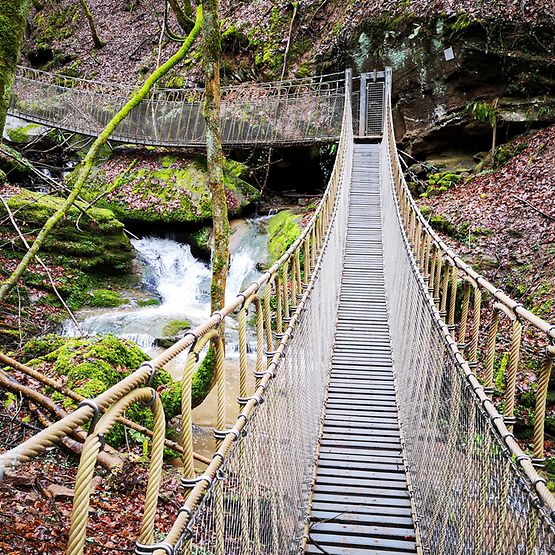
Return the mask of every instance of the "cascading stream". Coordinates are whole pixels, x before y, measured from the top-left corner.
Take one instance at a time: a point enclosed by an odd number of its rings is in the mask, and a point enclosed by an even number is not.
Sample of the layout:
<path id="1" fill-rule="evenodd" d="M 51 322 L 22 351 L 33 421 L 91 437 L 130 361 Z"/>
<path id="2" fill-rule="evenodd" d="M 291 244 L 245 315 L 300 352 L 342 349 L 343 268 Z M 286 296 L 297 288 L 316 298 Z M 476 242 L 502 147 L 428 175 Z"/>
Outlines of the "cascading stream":
<path id="1" fill-rule="evenodd" d="M 79 324 L 82 333 L 91 334 L 111 333 L 135 342 L 149 354 L 154 354 L 158 338 L 166 336 L 164 329 L 171 321 L 186 320 L 194 326 L 210 316 L 210 286 L 211 272 L 208 264 L 194 257 L 189 245 L 167 238 L 147 236 L 140 239 L 133 239 L 132 243 L 137 252 L 137 258 L 142 268 L 142 286 L 160 300 L 160 306 L 140 307 L 134 302 L 119 309 L 101 309 L 87 310 L 82 313 L 83 319 Z M 232 221 L 232 233 L 230 243 L 230 265 L 226 295 L 231 300 L 246 286 L 259 276 L 258 265 L 267 261 L 266 217 L 247 220 Z M 63 334 L 77 337 L 80 333 L 72 322 L 65 322 Z M 234 337 L 236 333 L 231 322 L 229 352 L 232 356 L 236 348 Z"/>

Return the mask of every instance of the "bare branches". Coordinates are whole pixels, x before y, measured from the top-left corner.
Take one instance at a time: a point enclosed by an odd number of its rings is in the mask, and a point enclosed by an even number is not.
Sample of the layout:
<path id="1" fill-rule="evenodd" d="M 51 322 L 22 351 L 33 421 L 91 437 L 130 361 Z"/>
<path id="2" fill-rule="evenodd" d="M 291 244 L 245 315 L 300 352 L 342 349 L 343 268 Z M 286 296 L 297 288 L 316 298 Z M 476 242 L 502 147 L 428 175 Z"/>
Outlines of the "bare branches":
<path id="1" fill-rule="evenodd" d="M 65 309 L 79 332 L 82 333 L 75 317 L 67 304 L 59 292 L 51 275 L 50 271 L 39 256 L 35 254 L 35 260 L 39 263 L 46 273 L 48 277 L 54 292 Z M 14 217 L 8 205 L 0 194 L 0 200 L 4 206 L 4 207 L 13 226 L 28 252 L 31 248 L 16 222 Z"/>
<path id="2" fill-rule="evenodd" d="M 143 85 L 115 115 L 94 142 L 81 164 L 72 191 L 63 204 L 46 222 L 28 251 L 9 278 L 0 287 L 0 302 L 4 299 L 18 281 L 29 264 L 34 258 L 52 229 L 67 213 L 77 199 L 93 167 L 94 162 L 102 146 L 106 143 L 113 132 L 127 116 L 148 94 L 157 81 L 182 60 L 191 47 L 200 30 L 203 18 L 202 6 L 197 9 L 197 17 L 195 26 L 179 50 L 147 79 Z"/>

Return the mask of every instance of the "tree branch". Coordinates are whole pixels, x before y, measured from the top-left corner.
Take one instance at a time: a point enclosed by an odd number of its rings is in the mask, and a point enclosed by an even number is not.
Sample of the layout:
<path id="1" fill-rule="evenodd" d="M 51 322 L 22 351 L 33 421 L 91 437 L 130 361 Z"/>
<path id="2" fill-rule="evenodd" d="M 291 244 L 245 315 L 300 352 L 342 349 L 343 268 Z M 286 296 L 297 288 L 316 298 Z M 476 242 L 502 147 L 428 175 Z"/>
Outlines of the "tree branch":
<path id="1" fill-rule="evenodd" d="M 68 305 L 62 297 L 57 288 L 50 272 L 50 271 L 39 256 L 35 254 L 35 258 L 45 271 L 48 277 L 54 292 L 60 301 L 62 305 L 70 317 L 80 334 L 82 333 L 77 321 Z M 8 205 L 0 194 L 0 199 L 6 210 L 9 218 L 18 235 L 29 252 L 30 247 L 25 237 L 18 226 Z"/>
<path id="2" fill-rule="evenodd" d="M 64 217 L 79 195 L 92 169 L 94 161 L 102 146 L 106 143 L 113 132 L 126 117 L 148 94 L 156 82 L 184 58 L 199 33 L 203 19 L 202 6 L 198 6 L 195 26 L 181 47 L 176 53 L 150 76 L 139 90 L 112 119 L 94 142 L 81 164 L 75 184 L 70 194 L 62 206 L 47 220 L 31 247 L 12 274 L 0 287 L 0 302 L 4 299 L 19 279 L 44 242 L 53 227 Z"/>
<path id="3" fill-rule="evenodd" d="M 548 214 L 532 204 L 530 202 L 523 198 L 513 194 L 512 197 L 516 199 L 525 204 L 546 218 L 552 221 L 555 221 L 555 217 Z"/>

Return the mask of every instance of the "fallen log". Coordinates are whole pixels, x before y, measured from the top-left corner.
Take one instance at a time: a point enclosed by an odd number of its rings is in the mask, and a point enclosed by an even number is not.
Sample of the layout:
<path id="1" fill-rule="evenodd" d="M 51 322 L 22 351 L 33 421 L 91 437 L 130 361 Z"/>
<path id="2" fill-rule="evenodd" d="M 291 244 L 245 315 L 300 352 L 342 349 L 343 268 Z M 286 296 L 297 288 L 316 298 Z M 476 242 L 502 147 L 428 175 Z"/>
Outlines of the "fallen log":
<path id="1" fill-rule="evenodd" d="M 76 393 L 59 382 L 26 365 L 25 365 L 0 352 L 0 363 L 4 364 L 27 375 L 45 385 L 59 392 L 78 403 L 86 398 Z M 124 417 L 119 417 L 116 421 L 148 437 L 152 437 L 152 431 L 147 428 Z M 179 453 L 183 453 L 183 448 L 177 443 L 165 438 L 165 446 Z M 194 459 L 206 465 L 210 464 L 211 459 L 197 453 L 193 453 Z"/>
<path id="2" fill-rule="evenodd" d="M 13 378 L 7 375 L 4 371 L 0 370 L 0 387 L 1 387 L 13 393 L 22 395 L 32 403 L 35 407 L 39 405 L 61 419 L 67 416 L 67 412 L 41 393 L 22 384 Z M 99 454 L 98 462 L 108 470 L 112 470 L 122 465 L 122 460 L 118 457 L 112 455 L 105 451 Z M 63 438 L 62 443 L 74 453 L 80 454 L 82 450 L 82 442 L 68 438 Z M 76 433 L 77 438 L 83 441 L 86 439 L 86 432 L 79 430 Z M 49 426 L 52 422 L 45 418 Z M 68 439 L 67 443 L 64 439 Z M 112 450 L 113 454 L 116 451 Z"/>

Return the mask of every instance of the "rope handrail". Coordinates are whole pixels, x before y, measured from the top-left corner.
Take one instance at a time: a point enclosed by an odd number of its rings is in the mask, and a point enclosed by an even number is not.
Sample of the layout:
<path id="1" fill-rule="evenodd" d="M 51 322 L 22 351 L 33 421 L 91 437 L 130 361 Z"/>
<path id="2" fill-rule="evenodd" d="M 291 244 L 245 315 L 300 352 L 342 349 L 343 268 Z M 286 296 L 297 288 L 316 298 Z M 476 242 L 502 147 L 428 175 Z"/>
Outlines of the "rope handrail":
<path id="1" fill-rule="evenodd" d="M 488 281 L 466 263 L 439 237 L 419 210 L 406 183 L 396 147 L 391 106 L 391 93 L 390 86 L 386 98 L 386 119 L 384 131 L 384 145 L 398 218 L 402 225 L 402 232 L 414 269 L 418 276 L 421 291 L 426 295 L 427 302 L 433 308 L 435 324 L 441 329 L 447 350 L 463 372 L 465 379 L 480 405 L 487 413 L 492 427 L 508 451 L 508 458 L 522 470 L 532 491 L 538 496 L 540 505 L 555 521 L 555 497 L 548 487 L 545 479 L 537 472 L 535 465 L 543 455 L 543 433 L 547 387 L 555 350 L 552 346 L 547 346 L 540 372 L 540 383 L 536 405 L 536 418 L 534 434 L 534 459 L 522 449 L 512 432 L 516 378 L 519 361 L 519 350 L 522 339 L 522 320 L 543 334 L 550 344 L 555 335 L 555 327 L 526 309 Z M 482 303 L 481 290 L 489 293 L 492 298 L 494 315 L 500 312 L 510 317 L 512 324 L 504 414 L 500 414 L 489 395 L 494 391 L 491 376 L 486 376 L 483 385 L 474 372 L 481 362 L 492 369 L 495 356 L 495 339 L 497 332 L 497 322 L 489 330 L 485 362 L 478 360 L 478 349 Z M 464 291 L 463 296 L 457 295 L 458 285 L 462 281 Z M 470 307 L 470 295 L 472 289 L 474 296 L 474 305 Z M 469 312 L 472 312 L 472 326 L 468 326 Z M 391 73 L 387 76 L 391 84 Z"/>
<path id="2" fill-rule="evenodd" d="M 287 360 L 286 349 L 293 340 L 293 333 L 301 323 L 315 285 L 320 282 L 319 275 L 331 227 L 335 217 L 339 195 L 345 184 L 345 173 L 350 165 L 349 153 L 352 149 L 352 129 L 350 95 L 345 95 L 341 138 L 335 163 L 327 188 L 314 213 L 298 238 L 276 262 L 258 279 L 203 323 L 187 333 L 183 338 L 96 398 L 85 401 L 72 413 L 0 456 L 0 474 L 18 464 L 30 461 L 62 438 L 88 422 L 93 422 L 81 459 L 77 477 L 68 555 L 77 555 L 83 552 L 92 475 L 97 455 L 103 444 L 103 437 L 129 403 L 151 398 L 156 407 L 156 424 L 152 441 L 157 446 L 151 457 L 151 468 L 141 534 L 137 546 L 137 552 L 168 553 L 169 545 L 174 547 L 181 540 L 203 497 L 217 477 L 262 402 L 262 397 Z M 186 486 L 190 491 L 184 508 L 180 511 L 161 551 L 152 546 L 153 515 L 160 479 L 163 418 L 160 414 L 158 394 L 149 385 L 155 372 L 180 354 L 189 351 L 183 377 L 182 422 L 190 423 L 190 403 L 191 381 L 195 366 L 199 365 L 199 352 L 209 344 L 214 347 L 216 358 L 215 367 L 218 402 L 217 428 L 220 432 L 217 451 L 200 479 L 194 472 L 191 427 L 184 425 L 182 441 Z M 240 327 L 246 325 L 246 311 L 250 305 L 256 306 L 258 353 L 256 365 L 254 392 L 243 387 L 240 412 L 234 427 L 225 430 L 224 337 L 219 334 L 219 323 L 239 309 Z M 246 384 L 246 333 L 240 333 L 240 365 L 241 381 Z M 271 297 L 273 292 L 276 300 L 275 319 L 272 318 Z M 272 327 L 277 335 L 274 341 Z"/>
<path id="3" fill-rule="evenodd" d="M 126 95 L 135 90 L 135 86 L 114 81 L 105 81 L 62 74 L 33 68 L 26 66 L 18 65 L 16 69 L 16 77 L 25 79 L 46 81 L 58 86 L 60 82 L 103 87 L 122 90 Z M 303 77 L 284 80 L 257 82 L 246 82 L 222 86 L 222 95 L 232 91 L 256 88 L 280 89 L 290 87 L 297 87 L 318 86 L 344 82 L 344 72 L 335 72 L 316 76 Z M 199 86 L 190 87 L 158 87 L 152 93 L 162 92 L 197 93 L 204 94 L 204 88 Z"/>

